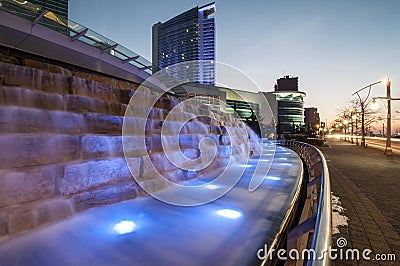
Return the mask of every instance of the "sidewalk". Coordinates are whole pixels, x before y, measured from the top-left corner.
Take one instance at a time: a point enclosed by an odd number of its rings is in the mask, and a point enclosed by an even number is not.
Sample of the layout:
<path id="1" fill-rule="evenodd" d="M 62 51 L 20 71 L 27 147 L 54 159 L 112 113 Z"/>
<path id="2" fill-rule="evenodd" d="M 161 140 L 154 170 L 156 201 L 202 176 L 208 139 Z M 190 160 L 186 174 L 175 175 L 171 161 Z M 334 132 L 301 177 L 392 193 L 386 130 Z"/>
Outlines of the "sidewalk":
<path id="1" fill-rule="evenodd" d="M 340 233 L 333 236 L 334 249 L 338 238 L 345 237 L 348 242 L 346 248 L 356 248 L 361 251 L 367 248 L 373 250 L 373 254 L 396 254 L 397 262 L 370 261 L 360 260 L 359 262 L 353 261 L 336 260 L 332 265 L 400 265 L 400 156 L 396 155 L 389 157 L 379 150 L 362 148 L 346 142 L 332 139 L 328 140 L 329 147 L 320 148 L 327 160 L 331 179 L 331 187 L 333 195 L 338 196 L 344 209 L 344 215 L 348 217 L 348 226 L 340 226 Z"/>

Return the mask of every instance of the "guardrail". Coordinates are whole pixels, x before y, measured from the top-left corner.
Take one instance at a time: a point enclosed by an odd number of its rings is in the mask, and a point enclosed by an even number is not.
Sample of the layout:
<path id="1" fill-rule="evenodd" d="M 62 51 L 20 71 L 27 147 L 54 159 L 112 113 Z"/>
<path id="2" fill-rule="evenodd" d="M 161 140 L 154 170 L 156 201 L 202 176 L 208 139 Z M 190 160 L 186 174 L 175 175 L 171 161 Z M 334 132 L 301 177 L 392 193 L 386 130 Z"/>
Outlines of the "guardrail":
<path id="1" fill-rule="evenodd" d="M 297 152 L 306 164 L 309 175 L 307 187 L 307 196 L 300 219 L 299 224 L 290 230 L 287 237 L 287 250 L 295 248 L 300 252 L 306 248 L 315 251 L 315 254 L 307 261 L 307 265 L 311 266 L 318 265 L 330 265 L 330 259 L 328 255 L 328 251 L 332 243 L 332 220 L 331 197 L 330 181 L 328 169 L 326 161 L 320 150 L 309 144 L 292 140 L 281 140 L 278 144 L 288 147 Z M 288 261 L 286 265 L 303 265 L 303 261 Z M 312 237 L 311 245 L 307 246 L 309 237 Z"/>
<path id="2" fill-rule="evenodd" d="M 0 0 L 0 10 L 2 10 L 12 14 L 32 21 L 32 25 L 39 24 L 70 37 L 71 42 L 78 40 L 98 49 L 103 53 L 107 53 L 119 59 L 124 63 L 130 64 L 150 75 L 152 74 L 151 67 L 151 63 L 146 59 L 125 47 L 84 26 L 58 14 L 53 13 L 27 1 L 7 0 Z"/>

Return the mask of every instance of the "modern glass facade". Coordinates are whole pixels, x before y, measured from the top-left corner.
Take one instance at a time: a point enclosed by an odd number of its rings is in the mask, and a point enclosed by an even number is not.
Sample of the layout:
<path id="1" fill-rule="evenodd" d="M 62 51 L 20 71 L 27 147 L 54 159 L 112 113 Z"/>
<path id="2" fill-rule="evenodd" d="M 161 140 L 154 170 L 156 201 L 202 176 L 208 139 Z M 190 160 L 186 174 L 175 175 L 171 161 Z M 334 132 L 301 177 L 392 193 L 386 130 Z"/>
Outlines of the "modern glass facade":
<path id="1" fill-rule="evenodd" d="M 153 26 L 153 49 L 152 53 L 153 67 L 153 73 L 161 69 L 166 69 L 166 73 L 172 78 L 184 81 L 215 85 L 215 20 L 214 16 L 215 10 L 215 3 L 199 7 L 193 8 L 163 23 L 159 22 Z M 176 64 L 180 64 L 176 67 L 169 67 Z"/>
<path id="2" fill-rule="evenodd" d="M 304 124 L 304 99 L 306 95 L 304 92 L 296 91 L 284 91 L 280 92 L 275 92 L 278 109 L 278 126 L 277 130 L 279 134 L 286 133 L 294 133 L 296 128 Z"/>
<path id="3" fill-rule="evenodd" d="M 53 29 L 64 34 L 68 34 L 69 32 L 67 28 L 68 26 L 68 0 L 30 0 L 31 3 L 39 7 L 43 10 L 49 11 L 44 16 L 49 20 L 45 21 L 42 20 L 38 23 L 40 24 Z"/>
<path id="4" fill-rule="evenodd" d="M 258 116 L 259 114 L 259 104 L 250 102 L 237 100 L 227 99 L 226 102 L 227 106 L 226 107 L 226 112 L 230 114 L 232 114 L 237 113 L 242 120 L 246 121 L 253 118 L 254 115 Z"/>
<path id="5" fill-rule="evenodd" d="M 68 0 L 30 0 L 30 2 L 41 7 L 46 10 L 50 11 L 65 18 L 68 18 Z"/>

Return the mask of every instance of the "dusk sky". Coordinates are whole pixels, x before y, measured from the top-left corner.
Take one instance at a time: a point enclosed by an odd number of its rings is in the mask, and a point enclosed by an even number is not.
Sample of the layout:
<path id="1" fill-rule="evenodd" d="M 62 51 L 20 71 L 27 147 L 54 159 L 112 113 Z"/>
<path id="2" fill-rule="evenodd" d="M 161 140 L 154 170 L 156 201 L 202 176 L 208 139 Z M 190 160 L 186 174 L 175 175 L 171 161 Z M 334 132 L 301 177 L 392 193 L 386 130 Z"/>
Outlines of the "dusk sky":
<path id="1" fill-rule="evenodd" d="M 318 107 L 322 119 L 331 120 L 351 98 L 354 91 L 371 83 L 389 77 L 392 81 L 392 97 L 400 97 L 400 1 L 396 0 L 379 1 L 375 0 L 352 1 L 348 0 L 322 1 L 254 1 L 229 0 L 216 2 L 217 61 L 234 66 L 251 77 L 263 91 L 271 91 L 277 79 L 285 75 L 299 76 L 299 89 L 307 93 L 305 107 Z M 151 26 L 158 21 L 163 22 L 182 12 L 198 5 L 204 5 L 212 1 L 174 0 L 151 0 L 145 1 L 123 0 L 70 0 L 70 19 L 82 24 L 115 41 L 151 60 Z M 373 86 L 372 96 L 385 96 L 386 92 L 384 84 Z M 393 113 L 400 109 L 400 103 L 396 102 L 393 106 Z M 400 121 L 394 120 L 393 130 L 400 127 Z"/>

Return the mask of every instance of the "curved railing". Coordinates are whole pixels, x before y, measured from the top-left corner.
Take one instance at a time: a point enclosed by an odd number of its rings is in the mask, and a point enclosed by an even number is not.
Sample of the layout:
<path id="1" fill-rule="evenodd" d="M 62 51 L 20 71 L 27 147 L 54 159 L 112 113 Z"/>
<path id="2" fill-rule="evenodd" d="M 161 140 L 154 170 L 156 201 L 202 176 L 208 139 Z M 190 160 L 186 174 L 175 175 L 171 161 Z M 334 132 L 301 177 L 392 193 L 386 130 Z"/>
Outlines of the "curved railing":
<path id="1" fill-rule="evenodd" d="M 32 21 L 33 25 L 37 23 L 70 37 L 72 41 L 78 40 L 120 59 L 124 63 L 128 63 L 151 75 L 151 63 L 146 59 L 125 47 L 82 25 L 38 6 L 27 1 L 9 0 L 0 0 L 0 9 L 7 12 Z"/>
<path id="2" fill-rule="evenodd" d="M 288 247 L 299 248 L 297 239 L 309 233 L 313 228 L 314 232 L 312 238 L 311 246 L 303 247 L 315 251 L 315 257 L 308 260 L 307 265 L 330 265 L 330 259 L 328 254 L 332 241 L 332 221 L 331 194 L 329 173 L 326 161 L 320 150 L 309 144 L 300 142 L 293 140 L 283 140 L 278 143 L 285 146 L 297 152 L 306 164 L 309 175 L 309 179 L 307 187 L 307 198 L 300 221 L 300 224 L 291 230 L 288 235 Z M 296 243 L 294 246 L 289 243 Z M 312 206 L 305 206 L 309 204 Z"/>

